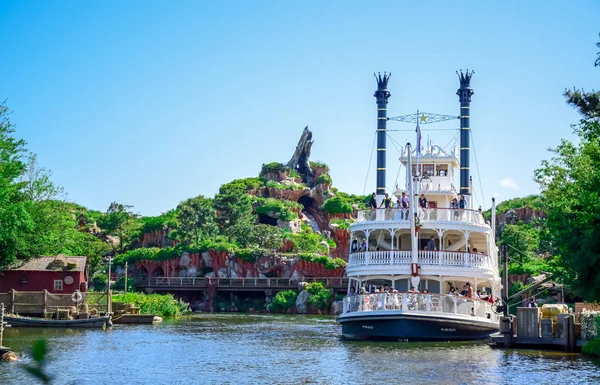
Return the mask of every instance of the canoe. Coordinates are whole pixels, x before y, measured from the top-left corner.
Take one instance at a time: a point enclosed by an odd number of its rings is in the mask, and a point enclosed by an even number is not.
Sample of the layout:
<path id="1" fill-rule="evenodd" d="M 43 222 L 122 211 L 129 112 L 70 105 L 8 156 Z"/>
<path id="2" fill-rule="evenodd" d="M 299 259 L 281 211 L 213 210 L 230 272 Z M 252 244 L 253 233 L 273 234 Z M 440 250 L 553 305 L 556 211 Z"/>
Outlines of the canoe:
<path id="1" fill-rule="evenodd" d="M 13 317 L 4 315 L 4 321 L 12 327 L 28 327 L 51 328 L 95 328 L 102 329 L 107 326 L 111 326 L 111 321 L 109 316 L 105 316 L 94 318 L 85 319 L 63 320 L 23 317 Z"/>
<path id="2" fill-rule="evenodd" d="M 155 323 L 162 322 L 162 318 L 157 316 L 153 314 L 123 314 L 112 319 L 113 324 L 151 324 Z"/>

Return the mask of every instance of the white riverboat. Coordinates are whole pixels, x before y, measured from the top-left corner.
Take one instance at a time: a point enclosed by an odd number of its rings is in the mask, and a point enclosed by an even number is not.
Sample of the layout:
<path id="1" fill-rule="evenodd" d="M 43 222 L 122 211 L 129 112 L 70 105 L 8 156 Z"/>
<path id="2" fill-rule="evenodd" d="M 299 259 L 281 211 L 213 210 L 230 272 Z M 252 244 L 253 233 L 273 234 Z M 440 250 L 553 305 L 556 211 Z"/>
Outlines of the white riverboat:
<path id="1" fill-rule="evenodd" d="M 456 150 L 446 154 L 440 147 L 430 145 L 421 152 L 419 162 L 412 163 L 416 152 L 408 143 L 400 159 L 407 171 L 407 185 L 404 191 L 398 191 L 394 194 L 400 200 L 404 192 L 410 201 L 408 208 L 397 207 L 372 209 L 360 211 L 357 220 L 350 227 L 351 247 L 347 269 L 349 281 L 348 295 L 344 300 L 343 313 L 338 317 L 344 339 L 356 339 L 409 341 L 422 340 L 450 341 L 483 339 L 499 330 L 499 316 L 495 311 L 494 299 L 500 298 L 501 283 L 498 266 L 498 251 L 491 223 L 486 223 L 481 212 L 470 207 L 470 188 L 461 179 L 461 191 L 466 192 L 463 208 L 450 208 L 453 200 L 462 198 L 454 186 L 454 171 L 462 170 Z M 427 200 L 426 208 L 420 207 L 418 200 L 422 193 Z M 458 293 L 451 293 L 455 287 Z"/>

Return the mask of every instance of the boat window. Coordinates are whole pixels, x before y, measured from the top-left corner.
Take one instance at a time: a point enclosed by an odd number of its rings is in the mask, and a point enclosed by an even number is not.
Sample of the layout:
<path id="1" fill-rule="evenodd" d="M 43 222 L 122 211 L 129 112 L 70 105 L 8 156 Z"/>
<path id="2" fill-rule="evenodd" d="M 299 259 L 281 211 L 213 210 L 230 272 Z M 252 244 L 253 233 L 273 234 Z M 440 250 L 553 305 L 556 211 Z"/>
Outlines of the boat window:
<path id="1" fill-rule="evenodd" d="M 425 175 L 432 176 L 434 175 L 434 165 L 432 164 L 424 164 L 422 165 L 423 169 L 422 168 L 424 176 Z"/>
<path id="2" fill-rule="evenodd" d="M 54 290 L 57 291 L 62 291 L 63 289 L 63 281 L 61 280 L 54 280 Z"/>
<path id="3" fill-rule="evenodd" d="M 448 174 L 448 166 L 444 164 L 445 165 L 438 165 L 437 168 L 437 176 L 447 176 Z"/>

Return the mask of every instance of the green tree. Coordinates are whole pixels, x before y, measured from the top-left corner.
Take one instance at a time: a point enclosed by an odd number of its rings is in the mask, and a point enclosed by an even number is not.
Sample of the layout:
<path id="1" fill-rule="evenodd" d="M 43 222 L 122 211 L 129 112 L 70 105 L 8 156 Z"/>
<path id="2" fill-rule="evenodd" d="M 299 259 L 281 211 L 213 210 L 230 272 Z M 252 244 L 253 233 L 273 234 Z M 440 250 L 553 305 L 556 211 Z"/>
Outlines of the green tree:
<path id="1" fill-rule="evenodd" d="M 512 259 L 516 259 L 520 262 L 523 263 L 533 258 L 537 258 L 536 253 L 539 247 L 540 239 L 540 230 L 533 228 L 530 224 L 522 223 L 511 225 L 505 225 L 503 230 L 501 243 L 509 245 L 511 247 L 510 252 Z"/>
<path id="2" fill-rule="evenodd" d="M 141 227 L 139 216 L 131 211 L 132 206 L 120 204 L 116 202 L 111 202 L 107 211 L 99 220 L 99 225 L 101 229 L 111 235 L 117 236 L 119 239 L 119 252 L 122 253 L 126 245 L 130 243 L 134 237 L 139 235 L 139 231 Z"/>
<path id="3" fill-rule="evenodd" d="M 18 140 L 13 137 L 14 128 L 9 119 L 9 111 L 3 102 L 0 106 L 0 269 L 15 263 L 19 254 L 19 245 L 18 238 L 22 233 L 31 231 L 33 224 L 26 208 L 27 204 L 26 197 L 22 190 L 25 184 L 22 180 L 26 167 L 24 162 L 25 156 L 25 144 L 24 140 Z"/>
<path id="4" fill-rule="evenodd" d="M 213 208 L 213 200 L 200 195 L 187 200 L 179 204 L 177 208 L 177 216 L 179 223 L 178 233 L 180 238 L 188 243 L 192 241 L 197 245 L 201 239 L 211 237 L 217 234 L 218 230 L 216 223 L 216 210 Z"/>
<path id="5" fill-rule="evenodd" d="M 248 234 L 247 229 L 251 227 L 256 221 L 256 216 L 253 212 L 252 204 L 254 200 L 246 193 L 246 189 L 240 184 L 235 181 L 227 184 L 222 185 L 213 202 L 213 206 L 217 212 L 217 224 L 221 234 L 226 235 L 231 240 L 243 245 L 252 242 L 247 237 Z"/>
<path id="6" fill-rule="evenodd" d="M 279 249 L 282 245 L 282 233 L 279 227 L 263 224 L 258 224 L 252 227 L 252 233 L 250 234 L 250 238 L 252 242 L 256 247 L 266 249 Z"/>
<path id="7" fill-rule="evenodd" d="M 577 144 L 563 139 L 558 147 L 551 150 L 554 156 L 549 160 L 544 160 L 540 168 L 535 171 L 535 177 L 540 186 L 547 213 L 546 225 L 554 250 L 555 258 L 554 262 L 563 275 L 563 279 L 570 283 L 577 292 L 588 300 L 596 301 L 600 300 L 600 126 L 598 120 L 600 116 L 599 92 L 587 92 L 575 90 L 564 92 L 568 103 L 579 111 L 583 118 L 573 127 L 580 140 Z"/>

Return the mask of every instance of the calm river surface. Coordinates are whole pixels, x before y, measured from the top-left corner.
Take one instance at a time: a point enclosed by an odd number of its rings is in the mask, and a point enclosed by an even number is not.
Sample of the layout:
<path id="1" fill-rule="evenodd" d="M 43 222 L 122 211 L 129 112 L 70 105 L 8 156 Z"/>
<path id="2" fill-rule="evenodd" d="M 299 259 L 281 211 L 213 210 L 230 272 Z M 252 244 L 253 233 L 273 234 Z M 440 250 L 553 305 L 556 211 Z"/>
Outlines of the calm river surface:
<path id="1" fill-rule="evenodd" d="M 344 341 L 340 339 L 341 328 L 331 317 L 239 314 L 202 314 L 151 326 L 132 326 L 118 325 L 108 331 L 76 330 L 11 329 L 5 333 L 4 345 L 9 346 L 21 356 L 21 364 L 31 362 L 26 350 L 37 338 L 47 338 L 50 350 L 47 370 L 54 378 L 56 384 L 265 384 L 368 384 L 387 385 L 403 383 L 422 384 L 557 384 L 600 383 L 600 361 L 576 355 L 528 350 L 495 350 L 485 344 L 427 343 L 372 343 Z M 0 384 L 28 384 L 33 383 L 19 363 L 0 363 Z"/>

